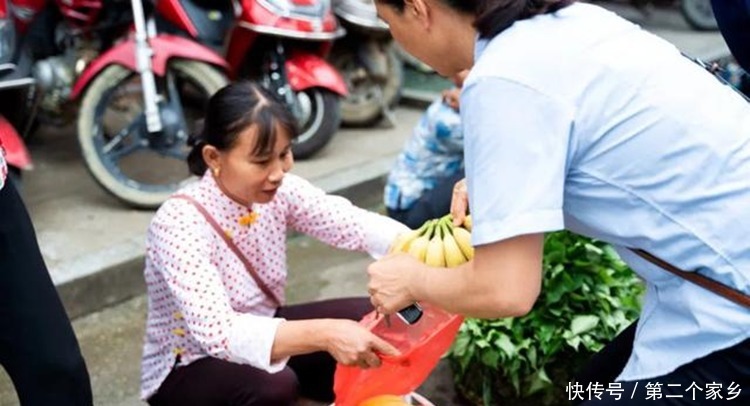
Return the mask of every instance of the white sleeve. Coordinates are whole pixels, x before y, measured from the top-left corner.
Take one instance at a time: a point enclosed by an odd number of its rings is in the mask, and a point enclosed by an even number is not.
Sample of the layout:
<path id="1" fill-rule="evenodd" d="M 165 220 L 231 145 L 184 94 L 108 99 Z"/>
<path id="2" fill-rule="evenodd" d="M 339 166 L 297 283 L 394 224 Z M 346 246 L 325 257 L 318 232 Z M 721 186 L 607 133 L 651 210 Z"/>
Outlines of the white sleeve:
<path id="1" fill-rule="evenodd" d="M 461 111 L 465 134 L 465 163 L 470 206 L 473 221 L 472 240 L 474 245 L 487 244 L 521 235 L 561 230 L 564 226 L 563 215 L 563 200 L 574 109 L 565 103 L 521 84 L 498 78 L 481 78 L 466 87 L 461 96 Z"/>
<path id="2" fill-rule="evenodd" d="M 217 244 L 224 244 L 195 208 L 186 202 L 168 201 L 170 207 L 157 214 L 149 229 L 148 236 L 149 244 L 147 258 L 161 277 L 183 315 L 188 331 L 206 353 L 214 357 L 238 363 L 251 365 L 272 373 L 284 368 L 288 358 L 271 363 L 271 351 L 278 326 L 283 319 L 238 312 L 231 307 L 229 297 L 220 276 L 220 272 L 211 261 L 212 248 Z"/>
<path id="3" fill-rule="evenodd" d="M 289 223 L 295 230 L 312 236 L 332 246 L 343 249 L 368 252 L 374 259 L 385 255 L 388 249 L 398 234 L 410 230 L 405 225 L 383 215 L 354 206 L 350 201 L 340 196 L 328 194 L 305 180 L 294 175 L 287 174 L 284 182 L 288 184 L 285 192 L 289 207 Z"/>

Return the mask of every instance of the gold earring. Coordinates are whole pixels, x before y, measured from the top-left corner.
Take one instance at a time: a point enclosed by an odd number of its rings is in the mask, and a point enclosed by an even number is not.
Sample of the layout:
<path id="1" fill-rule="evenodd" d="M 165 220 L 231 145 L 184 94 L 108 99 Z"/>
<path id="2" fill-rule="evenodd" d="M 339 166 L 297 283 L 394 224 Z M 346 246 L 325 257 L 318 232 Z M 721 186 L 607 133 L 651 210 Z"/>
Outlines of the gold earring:
<path id="1" fill-rule="evenodd" d="M 214 167 L 213 172 L 214 177 L 218 177 L 220 173 L 220 168 L 215 168 Z"/>

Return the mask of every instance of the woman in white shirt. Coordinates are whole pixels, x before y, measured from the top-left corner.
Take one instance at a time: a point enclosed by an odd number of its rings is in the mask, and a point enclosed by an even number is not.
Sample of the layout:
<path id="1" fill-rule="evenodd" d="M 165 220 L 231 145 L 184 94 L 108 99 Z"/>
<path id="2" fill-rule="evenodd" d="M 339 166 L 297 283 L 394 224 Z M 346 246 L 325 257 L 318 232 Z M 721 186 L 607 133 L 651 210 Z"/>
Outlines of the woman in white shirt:
<path id="1" fill-rule="evenodd" d="M 293 405 L 298 395 L 326 402 L 333 401 L 333 374 L 336 362 L 368 368 L 380 365 L 379 354 L 394 354 L 397 350 L 355 322 L 372 309 L 367 298 L 342 299 L 290 306 L 285 304 L 284 293 L 287 278 L 286 259 L 287 230 L 302 232 L 341 249 L 365 251 L 376 257 L 384 255 L 397 234 L 408 229 L 394 220 L 356 207 L 344 198 L 326 194 L 300 177 L 287 173 L 292 167 L 291 143 L 297 134 L 294 116 L 261 86 L 248 82 L 229 85 L 210 98 L 203 134 L 196 139 L 188 161 L 192 173 L 203 177 L 199 181 L 182 189 L 158 210 L 148 230 L 145 276 L 148 289 L 149 307 L 142 365 L 142 398 L 155 405 Z"/>
<path id="2" fill-rule="evenodd" d="M 605 388 L 616 380 L 633 402 L 646 402 L 648 386 L 659 385 L 660 400 L 667 403 L 715 396 L 717 384 L 724 399 L 750 399 L 750 359 L 750 309 L 741 303 L 750 291 L 750 107 L 741 96 L 683 55 L 672 45 L 598 6 L 565 0 L 377 0 L 378 13 L 389 25 L 393 36 L 405 49 L 447 76 L 474 65 L 461 94 L 461 117 L 464 128 L 466 177 L 473 221 L 474 260 L 452 272 L 430 268 L 404 255 L 389 257 L 369 266 L 371 300 L 383 313 L 391 313 L 415 301 L 426 301 L 468 316 L 492 318 L 521 316 L 529 312 L 541 290 L 543 237 L 546 232 L 567 229 L 611 243 L 648 285 L 638 325 L 627 330 L 594 360 L 580 382 L 584 390 L 597 382 Z M 682 269 L 728 287 L 737 295 L 731 300 L 645 260 L 630 249 L 641 249 Z M 467 206 L 456 203 L 452 211 L 459 222 Z M 617 402 L 614 396 L 604 396 L 600 402 Z"/>

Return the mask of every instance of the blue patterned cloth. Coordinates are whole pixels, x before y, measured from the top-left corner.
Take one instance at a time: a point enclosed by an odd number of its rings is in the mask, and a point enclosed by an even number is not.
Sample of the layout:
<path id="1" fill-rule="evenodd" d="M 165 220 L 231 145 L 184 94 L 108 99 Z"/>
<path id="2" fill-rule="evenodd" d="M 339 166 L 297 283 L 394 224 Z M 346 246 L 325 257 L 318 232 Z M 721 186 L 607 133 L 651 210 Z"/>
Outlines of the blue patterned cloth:
<path id="1" fill-rule="evenodd" d="M 434 188 L 440 179 L 453 175 L 462 170 L 464 165 L 463 154 L 463 134 L 459 113 L 444 103 L 441 98 L 432 103 L 427 109 L 414 129 L 412 135 L 405 144 L 403 149 L 389 175 L 384 194 L 384 202 L 388 208 L 396 210 L 406 210 L 417 201 L 424 191 Z"/>

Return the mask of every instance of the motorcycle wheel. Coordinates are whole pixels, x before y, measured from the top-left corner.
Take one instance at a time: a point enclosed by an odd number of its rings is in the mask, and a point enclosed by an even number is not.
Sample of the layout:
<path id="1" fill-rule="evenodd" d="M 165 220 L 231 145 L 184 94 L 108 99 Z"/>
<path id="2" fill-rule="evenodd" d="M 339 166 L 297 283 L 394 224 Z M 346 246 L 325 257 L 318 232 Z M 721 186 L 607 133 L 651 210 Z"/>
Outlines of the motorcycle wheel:
<path id="1" fill-rule="evenodd" d="M 297 100 L 303 113 L 299 118 L 300 133 L 292 146 L 293 157 L 300 159 L 309 158 L 321 149 L 326 146 L 340 126 L 341 120 L 340 97 L 332 92 L 322 88 L 309 88 L 296 93 Z"/>
<path id="2" fill-rule="evenodd" d="M 684 17 L 690 26 L 695 29 L 705 31 L 718 29 L 718 24 L 714 16 L 712 6 L 710 0 L 681 0 L 681 11 Z"/>
<path id="3" fill-rule="evenodd" d="M 165 120 L 165 111 L 162 107 L 162 116 L 165 126 L 172 125 L 179 129 L 174 138 L 163 137 L 153 138 L 146 129 L 141 86 L 138 74 L 118 65 L 109 66 L 98 75 L 86 89 L 78 116 L 78 139 L 86 166 L 96 181 L 110 194 L 132 206 L 139 208 L 152 209 L 157 207 L 179 188 L 195 178 L 189 175 L 185 161 L 188 152 L 187 135 L 199 130 L 208 98 L 228 83 L 226 77 L 212 66 L 198 61 L 178 60 L 170 63 L 165 78 L 157 77 L 157 88 L 166 98 L 162 105 L 179 105 L 181 114 L 173 114 Z"/>
<path id="4" fill-rule="evenodd" d="M 403 81 L 403 63 L 393 46 L 388 46 L 386 50 L 387 65 L 387 79 L 384 84 L 379 83 L 371 78 L 365 67 L 361 65 L 355 52 L 349 48 L 333 56 L 333 64 L 342 74 L 350 94 L 341 101 L 341 117 L 343 125 L 352 126 L 370 126 L 383 117 L 383 99 L 386 106 L 391 107 L 395 106 L 400 98 Z"/>

